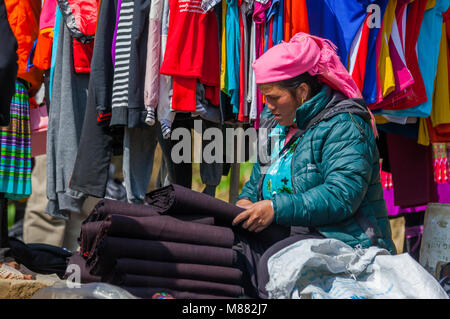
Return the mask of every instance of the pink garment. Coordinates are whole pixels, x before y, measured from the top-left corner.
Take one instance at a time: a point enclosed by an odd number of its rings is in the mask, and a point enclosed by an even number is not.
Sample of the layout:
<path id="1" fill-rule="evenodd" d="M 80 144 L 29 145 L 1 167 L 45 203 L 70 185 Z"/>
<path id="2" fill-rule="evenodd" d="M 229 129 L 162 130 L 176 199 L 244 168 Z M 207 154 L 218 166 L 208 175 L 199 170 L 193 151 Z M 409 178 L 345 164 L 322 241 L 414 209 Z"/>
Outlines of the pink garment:
<path id="1" fill-rule="evenodd" d="M 263 44 L 261 40 L 263 31 L 263 27 L 266 20 L 266 16 L 265 14 L 266 10 L 270 8 L 272 0 L 268 0 L 265 5 L 259 2 L 255 2 L 255 5 L 253 15 L 253 19 L 256 25 L 255 39 L 256 45 L 255 43 L 256 53 L 256 59 L 257 59 L 262 55 L 263 51 Z"/>
<path id="2" fill-rule="evenodd" d="M 45 0 L 41 12 L 39 26 L 40 30 L 41 30 L 54 27 L 55 21 L 56 10 L 57 0 Z"/>
<path id="3" fill-rule="evenodd" d="M 286 135 L 285 142 L 285 146 L 288 143 L 291 138 L 298 130 L 298 128 L 294 127 L 291 126 L 289 129 L 288 134 Z"/>
<path id="4" fill-rule="evenodd" d="M 406 208 L 401 208 L 400 206 L 396 206 L 394 202 L 394 188 L 384 189 L 384 197 L 386 204 L 388 212 L 388 216 L 392 217 L 404 214 L 421 212 L 426 210 L 427 205 L 423 205 L 414 207 Z M 438 197 L 437 203 L 450 203 L 450 183 L 440 183 L 436 184 Z"/>
<path id="5" fill-rule="evenodd" d="M 336 52 L 336 46 L 328 40 L 301 32 L 299 32 L 288 42 L 283 42 L 271 48 L 258 59 L 254 62 L 252 66 L 255 72 L 256 83 L 269 83 L 292 78 L 306 72 L 312 75 L 318 75 L 321 80 L 350 98 L 362 98 L 361 92 L 341 62 Z"/>
<path id="6" fill-rule="evenodd" d="M 265 11 L 270 8 L 272 0 L 270 0 L 263 4 L 259 2 L 255 2 L 254 6 L 253 19 L 255 23 L 255 45 L 256 59 L 258 59 L 263 53 L 264 46 L 262 41 L 264 25 L 266 18 Z M 258 130 L 260 123 L 260 115 L 263 108 L 262 101 L 262 96 L 259 88 L 257 86 L 257 115 L 254 126 Z"/>
<path id="7" fill-rule="evenodd" d="M 30 119 L 31 141 L 31 157 L 33 157 L 47 153 L 46 152 L 46 144 L 48 125 L 48 118 L 47 107 L 45 103 L 36 107 L 30 108 Z"/>
<path id="8" fill-rule="evenodd" d="M 389 41 L 389 50 L 393 68 L 395 83 L 395 90 L 383 99 L 381 92 L 381 87 L 379 87 L 378 94 L 378 102 L 369 105 L 370 109 L 381 109 L 387 103 L 391 103 L 390 97 L 394 96 L 401 97 L 405 89 L 414 84 L 414 79 L 406 64 L 404 39 L 405 33 L 405 29 L 403 25 L 406 6 L 407 3 L 397 5 L 397 13 L 393 24 Z"/>
<path id="9" fill-rule="evenodd" d="M 392 29 L 389 45 L 390 55 L 392 62 L 396 84 L 396 90 L 393 92 L 397 92 L 405 89 L 414 83 L 414 80 L 408 68 L 407 68 L 405 56 L 401 40 L 401 36 L 398 29 L 398 25 L 394 19 L 393 31 Z"/>
<path id="10" fill-rule="evenodd" d="M 147 59 L 145 79 L 144 97 L 144 101 L 146 108 L 151 107 L 156 110 L 159 100 L 160 69 L 161 61 L 161 22 L 163 6 L 163 0 L 153 0 L 151 4 L 149 26 L 147 52 Z"/>

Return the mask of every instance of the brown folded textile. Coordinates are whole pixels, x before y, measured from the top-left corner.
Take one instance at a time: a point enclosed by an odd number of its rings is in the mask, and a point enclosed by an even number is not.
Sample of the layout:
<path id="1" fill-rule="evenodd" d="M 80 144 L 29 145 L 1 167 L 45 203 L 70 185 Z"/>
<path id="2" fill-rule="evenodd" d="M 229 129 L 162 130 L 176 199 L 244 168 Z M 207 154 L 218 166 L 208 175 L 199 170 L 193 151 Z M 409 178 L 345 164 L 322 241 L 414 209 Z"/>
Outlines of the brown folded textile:
<path id="1" fill-rule="evenodd" d="M 180 220 L 188 222 L 193 222 L 208 225 L 215 225 L 215 222 L 214 217 L 210 216 L 194 215 L 170 215 L 173 217 Z"/>
<path id="2" fill-rule="evenodd" d="M 115 282 L 111 283 L 121 286 L 138 287 L 161 287 L 183 291 L 189 291 L 191 292 L 209 294 L 236 297 L 244 296 L 244 291 L 242 287 L 235 285 L 226 284 L 195 280 L 163 277 L 145 276 L 127 274 L 123 277 L 121 282 Z"/>
<path id="3" fill-rule="evenodd" d="M 81 226 L 80 236 L 78 240 L 80 247 L 80 253 L 85 257 L 87 257 L 92 248 L 93 245 L 97 236 L 100 232 L 103 221 L 98 221 L 96 222 L 91 222 L 83 224 Z"/>
<path id="4" fill-rule="evenodd" d="M 166 293 L 170 294 L 173 298 L 178 299 L 236 299 L 236 298 L 225 296 L 202 294 L 186 291 L 180 291 L 172 289 L 165 288 L 143 287 L 130 287 L 123 286 L 120 287 L 126 290 L 135 296 L 145 299 L 152 299 L 156 293 Z"/>
<path id="5" fill-rule="evenodd" d="M 156 211 L 161 214 L 166 214 L 170 215 L 177 214 L 190 214 L 195 213 L 200 215 L 213 216 L 222 221 L 230 223 L 238 214 L 244 210 L 244 209 L 211 196 L 204 193 L 197 192 L 185 187 L 176 184 L 172 184 L 149 192 L 145 197 L 145 202 L 151 206 Z"/>
<path id="6" fill-rule="evenodd" d="M 148 205 L 126 203 L 121 201 L 108 199 L 103 199 L 99 201 L 90 214 L 82 223 L 85 224 L 90 222 L 101 221 L 105 219 L 107 215 L 120 215 L 138 217 L 146 217 L 160 215 L 155 209 Z M 171 217 L 173 217 L 181 220 L 210 225 L 214 225 L 214 217 L 210 216 L 201 215 L 193 213 L 194 214 L 176 214 Z"/>
<path id="7" fill-rule="evenodd" d="M 182 243 L 186 243 L 231 248 L 234 242 L 234 232 L 229 228 L 210 225 L 205 225 L 192 222 L 181 221 L 170 216 L 137 217 L 118 215 L 109 215 L 104 221 L 101 227 L 101 233 L 99 236 L 105 237 L 106 236 L 153 240 L 157 240 Z"/>
<path id="8" fill-rule="evenodd" d="M 90 268 L 86 266 L 86 261 L 81 255 L 76 252 L 75 251 L 71 257 L 70 257 L 64 278 L 64 279 L 68 279 L 69 275 L 74 275 L 74 269 L 73 265 L 75 265 L 79 267 L 80 271 L 80 277 L 81 283 L 101 282 L 101 277 L 99 276 L 95 276 L 90 274 Z"/>
<path id="9" fill-rule="evenodd" d="M 133 239 L 114 237 L 104 237 L 95 244 L 87 261 L 87 266 L 92 267 L 91 274 L 96 275 L 106 275 L 114 266 L 118 258 L 131 258 L 166 262 L 187 263 L 232 267 L 236 264 L 237 258 L 237 252 L 231 249 L 210 246 L 179 243 L 149 240 Z"/>
<path id="10" fill-rule="evenodd" d="M 145 201 L 148 204 L 156 211 L 161 214 L 171 215 L 190 214 L 194 213 L 209 216 L 214 216 L 216 224 L 231 227 L 232 220 L 245 209 L 218 199 L 209 195 L 191 190 L 179 185 L 173 184 L 152 191 L 146 194 Z M 290 236 L 290 228 L 275 224 L 271 225 L 259 233 L 250 232 L 239 226 L 232 227 L 233 230 L 256 238 L 265 243 L 268 247 L 277 242 Z"/>
<path id="11" fill-rule="evenodd" d="M 91 222 L 100 221 L 105 219 L 107 215 L 122 215 L 138 217 L 146 217 L 159 215 L 159 213 L 153 208 L 147 205 L 126 203 L 121 201 L 115 200 L 105 199 L 101 199 L 96 205 L 90 214 L 83 222 L 83 224 Z"/>
<path id="12" fill-rule="evenodd" d="M 110 281 L 121 281 L 121 278 L 126 274 L 149 276 L 166 277 L 187 279 L 207 281 L 222 283 L 240 285 L 242 281 L 243 272 L 236 268 L 205 265 L 198 264 L 176 263 L 162 262 L 125 258 L 119 258 L 113 272 L 111 273 L 113 278 L 105 280 Z"/>

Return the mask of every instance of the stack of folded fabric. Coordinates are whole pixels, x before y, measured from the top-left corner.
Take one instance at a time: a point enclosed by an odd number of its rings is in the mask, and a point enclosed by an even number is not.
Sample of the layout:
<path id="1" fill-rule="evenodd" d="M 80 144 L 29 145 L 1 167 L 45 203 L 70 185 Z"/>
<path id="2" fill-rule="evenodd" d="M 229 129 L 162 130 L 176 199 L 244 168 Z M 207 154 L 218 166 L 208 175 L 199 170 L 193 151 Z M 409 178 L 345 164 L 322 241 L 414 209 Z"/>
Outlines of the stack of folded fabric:
<path id="1" fill-rule="evenodd" d="M 102 281 L 122 287 L 138 297 L 150 298 L 156 293 L 166 292 L 177 298 L 244 298 L 243 273 L 238 267 L 238 253 L 233 247 L 239 240 L 236 234 L 243 231 L 238 227 L 231 227 L 231 220 L 244 209 L 177 185 L 170 185 L 147 194 L 146 205 L 129 204 L 117 201 L 102 199 L 83 223 L 79 240 L 80 244 L 80 253 L 74 255 L 69 263 L 80 264 L 82 282 Z M 275 242 L 288 236 L 290 230 L 274 224 L 259 234 L 248 234 L 270 245 Z"/>

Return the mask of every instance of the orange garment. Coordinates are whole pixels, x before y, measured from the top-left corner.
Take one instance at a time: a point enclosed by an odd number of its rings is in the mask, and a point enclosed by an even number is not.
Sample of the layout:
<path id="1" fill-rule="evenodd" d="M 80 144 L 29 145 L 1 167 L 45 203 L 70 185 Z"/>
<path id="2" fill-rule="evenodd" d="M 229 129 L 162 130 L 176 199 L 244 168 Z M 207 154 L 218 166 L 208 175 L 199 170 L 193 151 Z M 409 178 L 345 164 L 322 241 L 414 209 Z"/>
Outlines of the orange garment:
<path id="1" fill-rule="evenodd" d="M 18 46 L 17 52 L 18 56 L 18 72 L 17 77 L 30 83 L 31 87 L 29 92 L 32 97 L 41 86 L 43 79 L 43 71 L 35 67 L 31 68 L 27 73 L 27 62 L 32 48 L 39 32 L 39 21 L 41 6 L 41 0 L 4 0 L 7 11 L 9 24 L 17 40 Z"/>
<path id="2" fill-rule="evenodd" d="M 50 69 L 51 63 L 51 56 L 53 40 L 53 35 L 49 36 L 49 33 L 43 33 L 41 32 L 38 37 L 38 38 L 33 59 L 33 65 L 38 68 L 42 70 L 46 70 Z"/>
<path id="3" fill-rule="evenodd" d="M 39 33 L 35 50 L 33 60 L 33 65 L 38 68 L 42 70 L 46 70 L 50 69 L 51 65 L 51 57 L 53 41 L 54 36 L 53 33 L 54 24 L 56 9 L 57 5 L 56 0 L 45 0 L 42 5 L 39 24 Z"/>
<path id="4" fill-rule="evenodd" d="M 284 13 L 284 41 L 288 42 L 296 33 L 301 32 L 309 33 L 309 28 L 307 11 L 306 0 L 285 0 Z"/>

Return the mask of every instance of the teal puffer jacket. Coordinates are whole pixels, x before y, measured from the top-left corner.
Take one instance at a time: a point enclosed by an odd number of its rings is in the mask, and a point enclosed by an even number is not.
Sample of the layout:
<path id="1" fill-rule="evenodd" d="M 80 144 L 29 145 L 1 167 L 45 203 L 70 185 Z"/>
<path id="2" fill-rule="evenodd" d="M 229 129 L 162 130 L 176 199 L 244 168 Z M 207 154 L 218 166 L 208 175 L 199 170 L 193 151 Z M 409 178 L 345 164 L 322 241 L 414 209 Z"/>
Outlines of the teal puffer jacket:
<path id="1" fill-rule="evenodd" d="M 305 226 L 314 228 L 326 237 L 338 239 L 353 247 L 357 246 L 365 248 L 375 245 L 387 249 L 392 254 L 396 253 L 392 239 L 390 226 L 380 178 L 379 154 L 370 123 L 370 116 L 362 99 L 347 99 L 340 93 L 334 91 L 330 102 L 320 110 L 314 105 L 302 106 L 297 109 L 296 119 L 299 129 L 305 131 L 293 154 L 292 171 L 293 194 L 283 193 L 275 195 L 273 202 L 275 215 L 274 220 L 277 224 L 289 226 Z M 264 175 L 260 173 L 263 167 L 258 161 L 254 166 L 250 179 L 244 186 L 238 199 L 246 198 L 254 202 L 261 200 L 260 189 Z M 266 108 L 261 117 L 261 124 L 269 128 L 275 126 L 276 122 Z"/>

